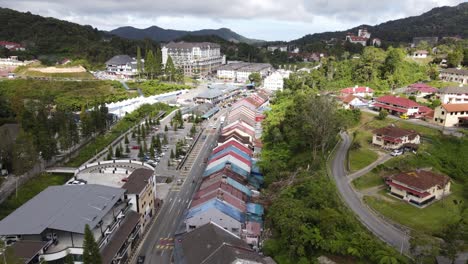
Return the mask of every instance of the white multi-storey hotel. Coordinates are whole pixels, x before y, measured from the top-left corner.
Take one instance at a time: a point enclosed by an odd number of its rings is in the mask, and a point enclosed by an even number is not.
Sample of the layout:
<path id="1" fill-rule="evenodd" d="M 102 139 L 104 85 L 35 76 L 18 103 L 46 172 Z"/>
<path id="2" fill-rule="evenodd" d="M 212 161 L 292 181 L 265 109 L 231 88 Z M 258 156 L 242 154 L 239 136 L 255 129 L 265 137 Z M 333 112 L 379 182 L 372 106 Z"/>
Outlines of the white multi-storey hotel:
<path id="1" fill-rule="evenodd" d="M 175 43 L 171 42 L 162 47 L 162 63 L 165 65 L 169 56 L 171 56 L 175 66 L 181 68 L 186 76 L 204 76 L 212 72 L 225 61 L 225 57 L 221 54 L 220 45 L 214 43 L 204 42 L 200 43 L 180 42 Z"/>

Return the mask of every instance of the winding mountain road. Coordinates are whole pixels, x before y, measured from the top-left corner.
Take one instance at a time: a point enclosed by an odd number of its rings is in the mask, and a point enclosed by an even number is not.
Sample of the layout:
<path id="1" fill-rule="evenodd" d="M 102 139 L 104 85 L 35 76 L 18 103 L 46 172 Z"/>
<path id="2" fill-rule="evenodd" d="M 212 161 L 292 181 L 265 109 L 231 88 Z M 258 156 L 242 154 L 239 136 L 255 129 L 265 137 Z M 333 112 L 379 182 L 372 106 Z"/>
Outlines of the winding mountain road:
<path id="1" fill-rule="evenodd" d="M 351 187 L 351 183 L 345 169 L 345 164 L 348 150 L 351 143 L 349 136 L 345 133 L 340 134 L 341 138 L 342 138 L 332 162 L 332 174 L 340 194 L 347 205 L 357 216 L 360 221 L 375 235 L 396 249 L 400 252 L 408 254 L 410 245 L 409 242 L 409 236 L 404 231 L 397 228 L 378 216 L 372 212 L 370 210 L 359 197 L 355 190 Z M 359 171 L 353 174 L 360 174 Z M 367 167 L 362 170 L 368 169 Z"/>

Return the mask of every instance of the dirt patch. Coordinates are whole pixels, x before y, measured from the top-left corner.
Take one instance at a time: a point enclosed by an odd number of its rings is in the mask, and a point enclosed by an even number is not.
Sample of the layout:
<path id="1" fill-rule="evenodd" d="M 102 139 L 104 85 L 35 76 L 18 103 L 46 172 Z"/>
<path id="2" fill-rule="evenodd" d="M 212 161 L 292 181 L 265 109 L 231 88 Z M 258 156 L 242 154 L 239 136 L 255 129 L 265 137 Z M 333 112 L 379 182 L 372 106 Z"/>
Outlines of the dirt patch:
<path id="1" fill-rule="evenodd" d="M 35 71 L 45 73 L 77 73 L 86 72 L 86 69 L 82 66 L 77 66 L 73 67 L 60 68 L 56 67 L 50 67 L 32 68 L 27 69 L 30 71 Z"/>

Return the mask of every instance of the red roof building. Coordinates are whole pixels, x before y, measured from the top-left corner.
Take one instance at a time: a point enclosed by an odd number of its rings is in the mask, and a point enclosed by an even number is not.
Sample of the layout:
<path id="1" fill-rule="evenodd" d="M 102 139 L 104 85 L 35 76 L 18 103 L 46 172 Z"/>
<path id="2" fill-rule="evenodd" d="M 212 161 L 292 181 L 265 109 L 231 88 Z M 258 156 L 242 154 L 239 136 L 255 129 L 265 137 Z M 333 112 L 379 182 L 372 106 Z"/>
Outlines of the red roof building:
<path id="1" fill-rule="evenodd" d="M 413 117 L 418 115 L 420 111 L 419 109 L 421 106 L 417 103 L 407 98 L 390 95 L 386 95 L 380 97 L 376 99 L 376 103 L 372 106 L 379 111 L 385 109 L 391 114 L 396 115 L 400 115 L 405 114 L 409 116 L 409 117 Z"/>
<path id="2" fill-rule="evenodd" d="M 22 45 L 18 43 L 6 41 L 0 41 L 0 46 L 13 51 L 21 51 L 25 50 L 25 47 Z"/>
<path id="3" fill-rule="evenodd" d="M 412 130 L 408 130 L 396 127 L 392 125 L 387 127 L 381 128 L 374 130 L 373 135 L 372 143 L 385 149 L 398 149 L 403 147 L 409 144 L 416 145 L 420 144 L 420 135 L 416 131 Z"/>
<path id="4" fill-rule="evenodd" d="M 364 87 L 354 86 L 356 87 L 351 87 L 345 88 L 341 90 L 341 95 L 343 96 L 352 95 L 361 97 L 372 96 L 373 96 L 374 90 L 368 87 Z"/>
<path id="5" fill-rule="evenodd" d="M 442 198 L 450 193 L 450 178 L 445 175 L 435 173 L 430 171 L 420 170 L 402 173 L 388 177 L 386 182 L 390 189 L 390 193 L 395 196 L 418 206 L 424 206 L 434 200 Z"/>
<path id="6" fill-rule="evenodd" d="M 406 88 L 406 93 L 409 94 L 415 95 L 420 97 L 424 97 L 424 96 L 436 93 L 439 90 L 435 88 L 423 83 L 416 83 L 408 86 L 407 90 Z"/>

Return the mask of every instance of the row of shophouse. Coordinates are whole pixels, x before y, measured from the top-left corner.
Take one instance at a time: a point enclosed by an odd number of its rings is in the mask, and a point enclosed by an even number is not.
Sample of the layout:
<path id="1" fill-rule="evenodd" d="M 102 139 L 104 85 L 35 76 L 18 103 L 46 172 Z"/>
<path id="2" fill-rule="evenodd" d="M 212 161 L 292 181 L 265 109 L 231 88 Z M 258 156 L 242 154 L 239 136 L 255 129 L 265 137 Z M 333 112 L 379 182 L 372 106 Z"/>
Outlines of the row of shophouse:
<path id="1" fill-rule="evenodd" d="M 264 118 L 263 111 L 268 100 L 267 94 L 260 91 L 235 103 L 232 107 L 224 120 L 222 129 L 220 130 L 217 145 L 213 150 L 211 155 L 206 162 L 207 166 L 203 174 L 203 180 L 191 203 L 185 219 L 186 233 L 176 240 L 175 249 L 176 263 L 192 263 L 189 257 L 198 252 L 197 246 L 187 246 L 188 241 L 192 240 L 193 234 L 203 232 L 213 232 L 213 229 L 221 229 L 223 234 L 231 234 L 225 239 L 230 240 L 235 236 L 237 243 L 243 244 L 242 249 L 250 252 L 246 258 L 239 257 L 249 263 L 265 263 L 254 251 L 260 247 L 263 227 L 263 219 L 264 209 L 262 205 L 257 202 L 260 187 L 263 183 L 263 177 L 256 163 L 258 155 L 261 150 L 260 136 L 262 131 L 261 122 Z M 197 263 L 213 263 L 202 258 L 206 262 Z M 212 253 L 218 249 L 213 248 Z M 211 255 L 208 251 L 207 256 Z M 249 245 L 248 249 L 245 245 Z"/>

